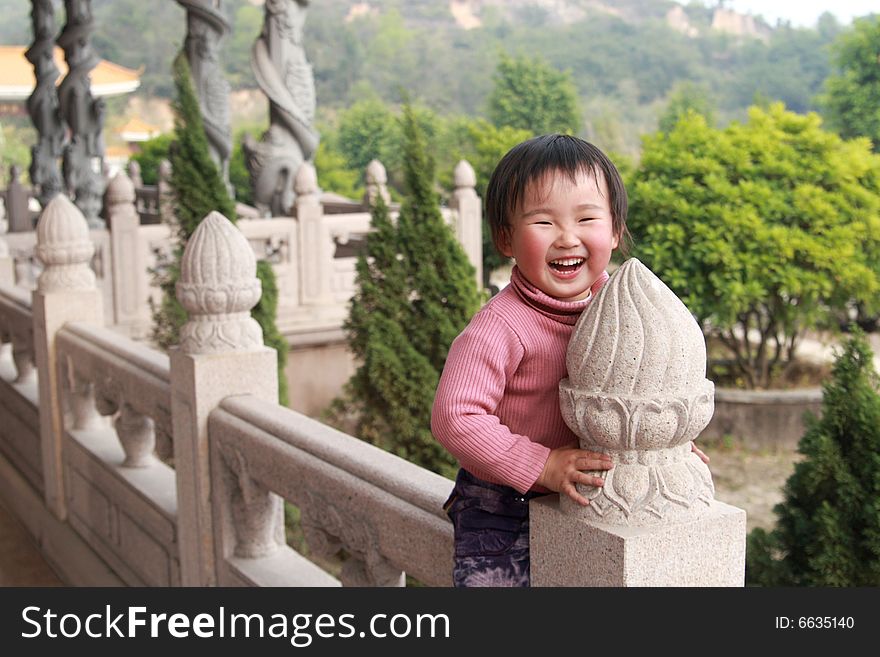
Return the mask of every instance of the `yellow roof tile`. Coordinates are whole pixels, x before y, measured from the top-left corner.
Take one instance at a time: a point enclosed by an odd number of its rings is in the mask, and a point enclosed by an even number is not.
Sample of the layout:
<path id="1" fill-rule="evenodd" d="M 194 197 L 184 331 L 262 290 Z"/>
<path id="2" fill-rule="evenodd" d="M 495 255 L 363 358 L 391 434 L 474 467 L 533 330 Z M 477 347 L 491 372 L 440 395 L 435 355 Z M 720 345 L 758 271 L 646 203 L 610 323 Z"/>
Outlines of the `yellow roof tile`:
<path id="1" fill-rule="evenodd" d="M 0 46 L 0 101 L 7 100 L 27 99 L 36 84 L 32 64 L 24 57 L 27 46 Z M 129 93 L 137 89 L 140 83 L 139 77 L 143 70 L 133 70 L 101 59 L 98 64 L 91 72 L 91 88 L 93 96 L 108 96 Z M 62 80 L 67 71 L 61 47 L 55 47 L 54 52 L 55 63 L 60 72 L 58 83 Z"/>

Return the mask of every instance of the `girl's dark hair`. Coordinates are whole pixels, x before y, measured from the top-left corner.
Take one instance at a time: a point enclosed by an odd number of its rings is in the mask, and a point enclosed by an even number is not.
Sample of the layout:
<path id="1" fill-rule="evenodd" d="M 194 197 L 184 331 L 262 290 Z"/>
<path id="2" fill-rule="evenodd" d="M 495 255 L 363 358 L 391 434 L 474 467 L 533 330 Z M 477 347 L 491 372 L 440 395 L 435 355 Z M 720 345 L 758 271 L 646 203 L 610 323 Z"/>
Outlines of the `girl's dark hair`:
<path id="1" fill-rule="evenodd" d="M 486 215 L 496 249 L 500 251 L 503 240 L 510 230 L 509 217 L 519 207 L 529 184 L 542 178 L 546 173 L 558 171 L 567 175 L 574 184 L 578 173 L 588 172 L 598 181 L 600 172 L 606 183 L 609 195 L 609 205 L 612 216 L 612 229 L 624 251 L 629 234 L 626 225 L 628 203 L 626 191 L 618 170 L 603 152 L 592 144 L 573 136 L 560 134 L 549 134 L 536 137 L 523 142 L 514 147 L 500 160 L 491 177 L 486 191 Z"/>

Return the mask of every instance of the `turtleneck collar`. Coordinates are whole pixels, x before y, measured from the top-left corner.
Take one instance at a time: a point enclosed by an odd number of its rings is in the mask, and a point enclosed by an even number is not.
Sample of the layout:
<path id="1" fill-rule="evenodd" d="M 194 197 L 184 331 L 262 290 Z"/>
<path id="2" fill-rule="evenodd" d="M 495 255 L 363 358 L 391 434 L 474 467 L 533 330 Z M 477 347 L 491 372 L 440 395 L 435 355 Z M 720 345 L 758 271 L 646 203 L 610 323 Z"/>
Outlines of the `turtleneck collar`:
<path id="1" fill-rule="evenodd" d="M 551 297 L 527 281 L 515 264 L 511 276 L 511 284 L 516 292 L 523 301 L 540 313 L 556 321 L 570 325 L 574 325 L 583 311 L 609 277 L 608 272 L 603 272 L 602 276 L 591 286 L 591 293 L 588 298 L 578 301 L 564 301 Z"/>

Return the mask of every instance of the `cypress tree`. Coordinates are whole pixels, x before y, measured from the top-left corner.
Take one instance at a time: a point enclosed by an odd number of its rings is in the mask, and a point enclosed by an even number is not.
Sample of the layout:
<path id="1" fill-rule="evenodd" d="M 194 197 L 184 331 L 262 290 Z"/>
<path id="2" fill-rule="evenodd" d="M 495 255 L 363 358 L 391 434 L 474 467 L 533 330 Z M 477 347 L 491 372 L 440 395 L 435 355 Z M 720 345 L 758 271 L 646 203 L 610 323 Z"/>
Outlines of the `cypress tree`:
<path id="1" fill-rule="evenodd" d="M 187 320 L 187 314 L 176 298 L 176 283 L 179 278 L 181 260 L 186 243 L 206 215 L 216 209 L 234 223 L 237 219 L 234 202 L 228 193 L 217 166 L 210 157 L 208 144 L 197 96 L 194 89 L 187 59 L 182 51 L 174 60 L 173 71 L 177 96 L 173 104 L 175 131 L 169 154 L 172 166 L 171 183 L 174 193 L 173 231 L 176 244 L 171 261 L 162 263 L 153 273 L 162 293 L 161 303 L 153 308 L 153 340 L 164 349 L 179 343 L 179 330 Z M 268 262 L 260 261 L 257 267 L 257 276 L 262 282 L 262 297 L 251 313 L 263 330 L 264 342 L 278 353 L 279 402 L 287 404 L 287 387 L 284 372 L 288 346 L 275 324 L 278 291 L 274 273 Z"/>
<path id="2" fill-rule="evenodd" d="M 823 387 L 822 419 L 808 418 L 808 428 L 797 449 L 806 458 L 797 464 L 784 489 L 784 501 L 774 508 L 778 524 L 770 533 L 758 528 L 750 534 L 748 542 L 747 579 L 749 583 L 766 586 L 880 586 L 880 396 L 872 352 L 862 333 L 855 329 L 853 336 L 846 341 L 834 364 L 832 378 Z"/>
<path id="3" fill-rule="evenodd" d="M 475 281 L 474 270 L 442 215 L 434 186 L 434 164 L 427 152 L 423 136 L 410 106 L 406 105 L 402 119 L 405 138 L 404 169 L 407 193 L 395 226 L 381 198 L 372 209 L 371 230 L 357 264 L 356 291 L 345 326 L 352 350 L 361 365 L 346 386 L 346 396 L 336 406 L 352 410 L 356 417 L 356 432 L 361 438 L 431 470 L 451 477 L 455 470 L 455 462 L 430 434 L 430 415 L 434 393 L 451 342 L 478 308 L 481 300 Z"/>

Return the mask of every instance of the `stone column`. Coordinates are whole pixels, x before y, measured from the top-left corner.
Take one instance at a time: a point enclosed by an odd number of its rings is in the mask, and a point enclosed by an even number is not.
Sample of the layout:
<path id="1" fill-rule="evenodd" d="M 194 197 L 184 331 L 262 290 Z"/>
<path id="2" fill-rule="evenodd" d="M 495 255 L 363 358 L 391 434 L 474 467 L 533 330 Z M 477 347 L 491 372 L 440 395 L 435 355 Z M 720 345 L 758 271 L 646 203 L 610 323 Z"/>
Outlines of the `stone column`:
<path id="1" fill-rule="evenodd" d="M 483 289 L 482 264 L 482 220 L 481 201 L 475 190 L 476 182 L 476 175 L 472 166 L 466 160 L 460 160 L 454 170 L 454 181 L 455 189 L 450 200 L 450 207 L 454 212 L 453 216 L 454 224 L 453 229 L 467 256 L 476 271 L 476 278 L 478 289 Z"/>
<path id="2" fill-rule="evenodd" d="M 95 249 L 89 237 L 88 225 L 82 213 L 64 194 L 57 194 L 43 210 L 38 223 L 36 255 L 45 267 L 37 280 L 37 289 L 33 294 L 34 350 L 38 375 L 40 432 L 46 504 L 61 520 L 67 516 L 63 480 L 63 430 L 60 384 L 56 360 L 55 335 L 67 321 L 82 321 L 103 324 L 102 296 L 95 283 L 95 276 L 89 265 Z"/>
<path id="3" fill-rule="evenodd" d="M 229 163 L 232 147 L 229 100 L 230 85 L 225 78 L 220 60 L 221 42 L 229 32 L 229 22 L 222 11 L 221 0 L 176 0 L 187 11 L 187 30 L 184 48 L 199 103 L 210 153 L 231 196 L 235 196 L 229 180 Z"/>
<path id="4" fill-rule="evenodd" d="M 256 260 L 253 250 L 240 231 L 220 213 L 212 212 L 204 219 L 188 242 L 182 258 L 177 296 L 190 318 L 181 331 L 181 345 L 170 352 L 174 454 L 177 482 L 181 580 L 183 586 L 207 586 L 216 584 L 214 533 L 211 502 L 212 492 L 209 463 L 208 416 L 224 397 L 235 394 L 251 394 L 277 402 L 277 364 L 275 351 L 265 347 L 260 327 L 248 312 L 260 298 L 260 283 L 256 276 Z"/>
<path id="5" fill-rule="evenodd" d="M 104 100 L 91 96 L 90 73 L 100 60 L 91 47 L 90 37 L 94 27 L 90 0 L 65 0 L 66 23 L 58 39 L 58 45 L 63 48 L 69 69 L 58 89 L 60 110 L 70 130 L 70 142 L 65 146 L 63 156 L 63 169 L 65 185 L 92 228 L 104 228 L 104 222 L 100 217 L 101 205 L 105 184 L 103 173 L 104 156 L 103 129 L 105 107 Z"/>
<path id="6" fill-rule="evenodd" d="M 159 164 L 157 188 L 158 202 L 158 211 L 160 218 L 160 222 L 170 226 L 174 224 L 174 192 L 171 184 L 172 166 L 169 160 L 163 159 Z"/>
<path id="7" fill-rule="evenodd" d="M 319 144 L 319 136 L 313 125 L 316 106 L 315 89 L 311 65 L 307 61 L 303 44 L 303 31 L 309 0 L 266 0 L 263 28 L 253 47 L 251 63 L 257 83 L 268 98 L 270 106 L 270 126 L 257 143 L 249 135 L 243 143 L 256 205 L 273 216 L 288 216 L 295 199 L 293 181 L 303 162 L 311 160 Z"/>
<path id="8" fill-rule="evenodd" d="M 128 329 L 131 336 L 137 327 L 149 322 L 148 300 L 149 292 L 147 266 L 142 260 L 142 252 L 138 244 L 140 220 L 135 204 L 135 189 L 132 182 L 125 173 L 120 172 L 109 183 L 104 199 L 104 205 L 110 226 L 111 264 L 113 304 L 113 324 Z"/>
<path id="9" fill-rule="evenodd" d="M 24 55 L 33 65 L 36 85 L 27 102 L 27 109 L 38 134 L 37 142 L 31 149 L 31 163 L 29 171 L 31 182 L 38 191 L 38 198 L 43 208 L 63 187 L 58 162 L 63 152 L 66 139 L 66 130 L 59 106 L 59 100 L 55 82 L 60 74 L 54 60 L 55 32 L 54 8 L 51 0 L 33 0 L 31 13 L 34 37 L 34 42 Z"/>
<path id="10" fill-rule="evenodd" d="M 564 496 L 548 496 L 531 501 L 531 538 L 532 582 L 534 586 L 738 586 L 744 585 L 746 518 L 742 510 L 714 500 L 714 487 L 708 467 L 691 450 L 691 444 L 713 416 L 715 386 L 705 378 L 706 351 L 702 332 L 686 307 L 655 275 L 637 260 L 629 259 L 613 275 L 580 318 L 566 353 L 568 377 L 560 382 L 560 406 L 566 422 L 579 437 L 582 449 L 610 454 L 615 466 L 604 474 L 604 487 L 577 486 L 591 504 L 583 508 Z"/>
<path id="11" fill-rule="evenodd" d="M 332 240 L 324 221 L 323 209 L 320 200 L 315 169 L 309 162 L 303 162 L 295 180 L 295 188 L 297 195 L 295 206 L 298 228 L 298 253 L 301 275 L 300 303 L 304 305 L 328 305 L 332 303 L 332 297 L 330 289 L 330 279 L 332 275 Z"/>

